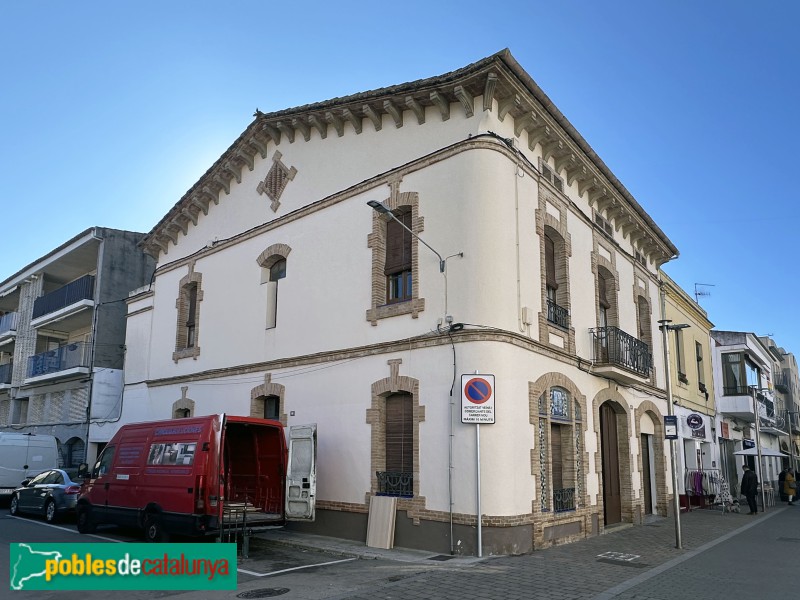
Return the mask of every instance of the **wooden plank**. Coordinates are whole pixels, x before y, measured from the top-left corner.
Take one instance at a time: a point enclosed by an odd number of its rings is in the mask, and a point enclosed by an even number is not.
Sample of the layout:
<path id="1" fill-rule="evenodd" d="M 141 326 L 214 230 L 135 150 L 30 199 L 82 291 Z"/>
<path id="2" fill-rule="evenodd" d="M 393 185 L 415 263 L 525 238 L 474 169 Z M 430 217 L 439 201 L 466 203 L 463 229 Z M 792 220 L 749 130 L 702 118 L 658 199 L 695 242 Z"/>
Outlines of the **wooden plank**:
<path id="1" fill-rule="evenodd" d="M 370 501 L 366 545 L 370 547 L 386 549 L 391 549 L 394 544 L 397 498 L 385 496 L 373 496 Z"/>

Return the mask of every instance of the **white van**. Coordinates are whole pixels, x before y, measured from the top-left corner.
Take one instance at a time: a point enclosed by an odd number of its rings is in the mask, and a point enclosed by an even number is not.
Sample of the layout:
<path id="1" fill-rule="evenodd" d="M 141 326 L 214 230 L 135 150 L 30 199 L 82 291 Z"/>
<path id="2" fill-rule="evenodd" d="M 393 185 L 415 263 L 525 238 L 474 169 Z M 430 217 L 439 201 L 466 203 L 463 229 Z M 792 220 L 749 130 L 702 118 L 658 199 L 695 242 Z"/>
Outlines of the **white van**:
<path id="1" fill-rule="evenodd" d="M 19 487 L 23 480 L 29 479 L 46 470 L 58 468 L 58 456 L 57 441 L 55 436 L 0 432 L 0 499 L 9 498 L 15 489 Z"/>

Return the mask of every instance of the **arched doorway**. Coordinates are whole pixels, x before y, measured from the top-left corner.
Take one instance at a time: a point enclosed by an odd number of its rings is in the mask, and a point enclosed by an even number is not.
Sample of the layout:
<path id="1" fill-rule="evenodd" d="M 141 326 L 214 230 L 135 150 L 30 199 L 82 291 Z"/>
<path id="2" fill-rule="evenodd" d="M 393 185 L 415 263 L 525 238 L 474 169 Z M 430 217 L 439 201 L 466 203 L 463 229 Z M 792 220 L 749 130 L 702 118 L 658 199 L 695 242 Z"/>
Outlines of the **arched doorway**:
<path id="1" fill-rule="evenodd" d="M 617 410 L 621 410 L 615 402 L 607 401 L 599 407 L 601 447 L 604 518 L 605 525 L 620 523 L 622 519 L 622 500 L 620 480 L 619 449 L 620 435 L 627 435 L 623 432 L 618 432 L 617 419 Z"/>

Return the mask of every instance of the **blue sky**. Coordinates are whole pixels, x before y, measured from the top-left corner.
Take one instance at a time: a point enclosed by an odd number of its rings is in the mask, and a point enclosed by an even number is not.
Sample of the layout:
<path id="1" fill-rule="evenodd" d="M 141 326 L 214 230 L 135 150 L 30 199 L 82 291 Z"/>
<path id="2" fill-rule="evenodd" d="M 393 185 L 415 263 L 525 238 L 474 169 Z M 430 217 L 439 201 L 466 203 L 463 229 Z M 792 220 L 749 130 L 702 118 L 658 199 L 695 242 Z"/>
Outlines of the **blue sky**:
<path id="1" fill-rule="evenodd" d="M 375 3 L 356 2 L 144 1 L 131 2 L 17 2 L 3 5 L 0 57 L 4 79 L 0 93 L 0 169 L 3 242 L 0 263 L 0 281 L 89 226 L 98 225 L 147 232 L 248 125 L 256 108 L 267 112 L 448 72 L 507 47 L 678 247 L 682 256 L 665 270 L 691 294 L 695 283 L 714 284 L 700 301 L 717 327 L 773 335 L 778 344 L 800 354 L 800 320 L 797 313 L 799 249 L 796 232 L 800 214 L 793 182 L 795 146 L 800 135 L 800 46 L 797 42 L 800 3 L 791 1 L 755 3 L 738 0 L 617 1 L 427 2 Z"/>

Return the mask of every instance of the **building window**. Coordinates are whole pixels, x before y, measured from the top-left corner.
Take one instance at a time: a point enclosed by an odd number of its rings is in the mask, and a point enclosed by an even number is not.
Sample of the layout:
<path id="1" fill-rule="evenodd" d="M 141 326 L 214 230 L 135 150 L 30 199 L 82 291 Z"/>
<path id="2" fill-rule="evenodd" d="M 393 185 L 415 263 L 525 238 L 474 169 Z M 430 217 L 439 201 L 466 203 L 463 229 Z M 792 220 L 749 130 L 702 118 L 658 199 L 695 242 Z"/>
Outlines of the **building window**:
<path id="1" fill-rule="evenodd" d="M 538 429 L 540 468 L 540 480 L 539 489 L 541 496 L 540 505 L 543 511 L 564 512 L 576 509 L 582 489 L 580 481 L 582 477 L 581 422 L 581 414 L 580 405 L 572 399 L 570 394 L 566 389 L 559 387 L 552 387 L 539 397 L 539 425 Z"/>
<path id="2" fill-rule="evenodd" d="M 748 393 L 744 354 L 740 352 L 733 353 L 722 353 L 723 380 L 723 395 L 747 395 Z"/>
<path id="3" fill-rule="evenodd" d="M 263 398 L 263 418 L 267 419 L 278 420 L 280 416 L 280 397 L 272 395 Z"/>
<path id="4" fill-rule="evenodd" d="M 675 332 L 676 363 L 679 380 L 684 383 L 688 383 L 688 378 L 686 374 L 684 344 L 683 333 L 683 329 L 676 329 Z"/>
<path id="5" fill-rule="evenodd" d="M 367 239 L 368 247 L 372 250 L 370 307 L 366 311 L 366 320 L 375 326 L 384 318 L 410 314 L 412 318 L 417 318 L 425 308 L 425 299 L 419 297 L 420 289 L 419 267 L 417 258 L 419 242 L 416 236 L 423 232 L 423 220 L 419 215 L 419 194 L 415 192 L 398 192 L 394 186 L 392 194 L 382 203 L 393 212 L 391 213 L 414 233 L 408 231 L 388 215 L 373 211 L 371 231 Z"/>
<path id="6" fill-rule="evenodd" d="M 194 264 L 190 264 L 190 273 L 180 281 L 179 296 L 176 303 L 177 312 L 176 345 L 173 360 L 189 357 L 196 357 L 200 353 L 199 342 L 200 303 L 203 297 L 201 286 L 202 274 L 194 272 Z"/>
<path id="7" fill-rule="evenodd" d="M 266 293 L 265 303 L 266 307 L 266 329 L 276 328 L 277 322 L 278 282 L 286 277 L 287 269 L 287 257 L 292 248 L 285 244 L 275 244 L 266 249 L 258 258 L 257 262 L 261 268 L 261 284 L 265 285 Z"/>
<path id="8" fill-rule="evenodd" d="M 378 495 L 413 497 L 414 440 L 413 405 L 411 393 L 396 393 L 388 396 L 385 401 L 385 472 L 378 472 Z"/>
<path id="9" fill-rule="evenodd" d="M 569 312 L 566 307 L 568 303 L 568 288 L 566 281 L 565 249 L 563 239 L 548 227 L 544 236 L 544 248 L 545 276 L 547 311 L 547 321 L 564 329 L 569 329 Z M 564 282 L 563 286 L 558 282 Z"/>
<path id="10" fill-rule="evenodd" d="M 705 378 L 703 358 L 703 348 L 700 342 L 695 342 L 696 353 L 697 371 L 699 391 L 707 394 L 707 390 L 705 382 Z"/>
<path id="11" fill-rule="evenodd" d="M 650 305 L 646 297 L 638 294 L 637 299 L 637 319 L 638 339 L 647 344 L 648 348 L 652 348 L 652 334 Z"/>
<path id="12" fill-rule="evenodd" d="M 26 398 L 22 399 L 18 398 L 14 400 L 13 409 L 12 424 L 20 424 L 18 425 L 26 424 L 28 419 L 28 410 L 29 400 Z"/>
<path id="13" fill-rule="evenodd" d="M 387 304 L 411 300 L 413 291 L 412 270 L 412 245 L 413 235 L 405 228 L 411 228 L 411 212 L 407 210 L 395 212 L 396 220 L 392 219 L 386 222 L 386 255 L 384 272 L 387 278 Z"/>

